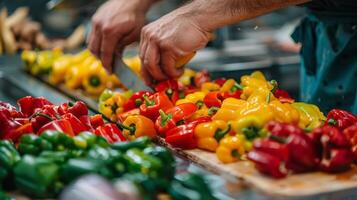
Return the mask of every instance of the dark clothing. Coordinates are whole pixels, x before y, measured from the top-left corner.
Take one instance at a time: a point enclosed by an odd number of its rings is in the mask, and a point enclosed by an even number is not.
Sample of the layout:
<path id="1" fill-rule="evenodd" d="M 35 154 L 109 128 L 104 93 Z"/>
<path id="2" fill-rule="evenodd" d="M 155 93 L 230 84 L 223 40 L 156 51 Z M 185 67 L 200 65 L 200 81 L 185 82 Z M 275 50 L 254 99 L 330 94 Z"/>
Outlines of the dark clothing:
<path id="1" fill-rule="evenodd" d="M 317 11 L 329 11 L 338 12 L 349 13 L 357 15 L 357 0 L 313 0 L 312 2 L 305 4 L 306 6 L 312 10 Z"/>

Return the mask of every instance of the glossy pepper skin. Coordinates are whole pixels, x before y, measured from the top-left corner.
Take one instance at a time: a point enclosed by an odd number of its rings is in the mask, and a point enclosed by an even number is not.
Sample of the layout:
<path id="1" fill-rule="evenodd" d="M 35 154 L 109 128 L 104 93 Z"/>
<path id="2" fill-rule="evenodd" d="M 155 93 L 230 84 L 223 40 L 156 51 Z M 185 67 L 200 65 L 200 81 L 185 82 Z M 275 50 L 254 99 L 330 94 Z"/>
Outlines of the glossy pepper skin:
<path id="1" fill-rule="evenodd" d="M 75 134 L 72 127 L 71 122 L 67 119 L 60 119 L 58 120 L 54 120 L 42 126 L 37 132 L 37 134 L 41 134 L 46 131 L 49 130 L 53 131 L 57 131 L 65 133 L 69 136 L 73 137 Z"/>
<path id="2" fill-rule="evenodd" d="M 287 176 L 288 171 L 285 167 L 284 163 L 277 157 L 270 153 L 264 152 L 266 151 L 253 150 L 248 153 L 247 158 L 255 164 L 255 166 L 261 173 L 269 175 L 275 178 L 282 178 Z"/>
<path id="3" fill-rule="evenodd" d="M 197 148 L 197 139 L 195 136 L 195 129 L 199 124 L 212 121 L 210 117 L 201 117 L 189 122 L 186 124 L 180 125 L 170 130 L 166 133 L 165 142 L 166 142 L 174 147 L 184 149 L 192 149 Z"/>
<path id="4" fill-rule="evenodd" d="M 153 93 L 148 91 L 138 91 L 140 92 L 135 92 L 126 102 L 123 106 L 124 110 L 124 112 L 126 112 L 133 109 L 141 107 L 139 106 L 144 103 L 144 99 L 143 96 L 149 96 L 153 95 Z"/>
<path id="5" fill-rule="evenodd" d="M 154 89 L 155 89 L 156 92 L 159 92 L 164 94 L 167 95 L 167 96 L 174 105 L 178 99 L 179 99 L 180 94 L 179 96 L 179 91 L 180 87 L 178 82 L 177 80 L 169 79 L 171 80 L 164 81 L 157 84 Z"/>
<path id="6" fill-rule="evenodd" d="M 144 98 L 144 102 L 140 107 L 140 114 L 154 121 L 155 120 L 159 117 L 160 114 L 159 111 L 161 108 L 164 112 L 173 107 L 173 104 L 168 97 L 164 92 L 159 92 L 149 97 L 143 96 Z"/>
<path id="7" fill-rule="evenodd" d="M 124 136 L 122 132 L 117 126 L 116 124 L 110 123 L 105 124 L 105 125 L 97 127 L 95 131 L 95 134 L 104 138 L 110 143 L 112 143 L 120 141 L 125 141 L 127 140 Z"/>
<path id="8" fill-rule="evenodd" d="M 228 137 L 224 137 L 219 143 L 219 145 L 217 149 L 216 150 L 216 154 L 219 160 L 224 163 L 231 163 L 239 160 L 241 156 L 245 153 L 244 145 L 244 141 L 239 138 L 240 137 L 232 136 L 226 136 Z"/>
<path id="9" fill-rule="evenodd" d="M 300 119 L 298 124 L 300 128 L 314 129 L 320 126 L 325 123 L 326 118 L 324 115 L 316 105 L 304 103 L 302 102 L 296 102 L 291 104 L 298 112 L 299 110 L 300 118 Z"/>
<path id="10" fill-rule="evenodd" d="M 357 116 L 356 116 L 349 112 L 344 110 L 337 109 L 333 109 L 328 113 L 326 123 L 335 126 L 339 129 L 342 130 L 354 124 L 357 124 Z"/>
<path id="11" fill-rule="evenodd" d="M 96 60 L 91 64 L 87 67 L 85 75 L 83 77 L 82 81 L 82 85 L 86 93 L 90 94 L 91 95 L 100 95 L 106 88 L 109 77 L 105 70 L 100 61 Z"/>
<path id="12" fill-rule="evenodd" d="M 34 113 L 37 108 L 41 108 L 46 105 L 54 105 L 43 97 L 38 97 L 36 98 L 31 96 L 27 96 L 18 100 L 17 103 L 19 106 L 20 112 L 24 114 L 25 117 L 29 117 Z"/>
<path id="13" fill-rule="evenodd" d="M 287 91 L 280 89 L 276 89 L 274 93 L 274 96 L 282 103 L 288 103 L 290 104 L 295 102 L 295 100 L 291 97 Z"/>
<path id="14" fill-rule="evenodd" d="M 81 120 L 76 117 L 76 116 L 71 113 L 64 114 L 61 118 L 69 121 L 73 131 L 73 134 L 76 135 L 82 132 L 86 131 L 90 131 L 91 129 L 87 126 L 83 124 Z"/>
<path id="15" fill-rule="evenodd" d="M 99 112 L 101 113 L 112 121 L 117 121 L 118 119 L 118 115 L 119 115 L 124 112 L 124 108 L 123 107 L 126 101 L 126 99 L 123 95 L 118 93 L 114 93 L 113 95 L 108 98 L 107 98 L 99 103 Z"/>
<path id="16" fill-rule="evenodd" d="M 265 137 L 266 135 L 264 131 L 261 131 L 262 128 L 264 123 L 262 119 L 258 116 L 248 115 L 250 116 L 243 117 L 238 120 L 228 122 L 231 126 L 233 131 L 237 134 L 244 135 L 244 136 L 246 139 L 251 141 L 256 138 L 261 137 Z"/>
<path id="17" fill-rule="evenodd" d="M 165 136 L 167 131 L 175 127 L 181 123 L 183 123 L 188 119 L 196 112 L 197 108 L 196 104 L 190 103 L 184 103 L 171 108 L 165 112 L 162 110 L 160 110 L 160 115 L 157 119 L 155 123 L 155 127 L 159 134 Z"/>
<path id="18" fill-rule="evenodd" d="M 132 115 L 127 117 L 123 123 L 118 125 L 123 129 L 123 134 L 126 139 L 130 141 L 140 137 L 146 136 L 150 138 L 152 138 L 156 136 L 156 132 L 154 123 L 148 118 L 144 116 L 140 115 Z"/>
<path id="19" fill-rule="evenodd" d="M 15 164 L 20 160 L 20 156 L 15 147 L 13 143 L 7 140 L 1 140 L 0 143 L 0 187 L 2 186 L 3 180 L 7 179 L 8 177 L 12 175 L 12 169 Z"/>
<path id="20" fill-rule="evenodd" d="M 112 144 L 111 147 L 113 149 L 117 150 L 121 152 L 125 152 L 130 149 L 134 148 L 143 150 L 145 148 L 153 145 L 150 138 L 144 136 L 132 141 L 117 142 Z"/>
<path id="21" fill-rule="evenodd" d="M 81 101 L 78 101 L 74 103 L 65 103 L 61 104 L 58 108 L 58 112 L 60 115 L 64 115 L 65 114 L 70 113 L 79 118 L 84 115 L 88 115 L 88 108 L 85 103 Z"/>
<path id="22" fill-rule="evenodd" d="M 266 90 L 271 91 L 274 87 L 270 82 L 266 80 L 265 76 L 259 71 L 255 71 L 250 75 L 246 75 L 241 77 L 241 85 L 243 85 L 244 86 L 242 96 L 240 96 L 244 99 L 248 99 L 253 92 L 259 89 L 263 89 Z"/>
<path id="23" fill-rule="evenodd" d="M 205 105 L 209 108 L 213 107 L 217 107 L 220 108 L 222 104 L 222 102 L 224 99 L 221 92 L 213 91 L 215 92 L 211 92 L 207 93 L 203 100 Z"/>
<path id="24" fill-rule="evenodd" d="M 198 124 L 196 127 L 194 131 L 195 136 L 197 139 L 198 148 L 214 152 L 217 148 L 220 140 L 230 133 L 231 129 L 231 126 L 224 121 L 220 120 L 212 120 L 214 121 Z"/>

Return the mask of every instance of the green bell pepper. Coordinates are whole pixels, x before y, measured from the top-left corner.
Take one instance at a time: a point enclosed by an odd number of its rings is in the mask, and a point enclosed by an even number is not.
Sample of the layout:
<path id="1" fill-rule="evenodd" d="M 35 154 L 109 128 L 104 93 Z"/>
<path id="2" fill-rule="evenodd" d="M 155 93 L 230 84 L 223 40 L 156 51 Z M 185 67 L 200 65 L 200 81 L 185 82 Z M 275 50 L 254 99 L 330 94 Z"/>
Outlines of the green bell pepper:
<path id="1" fill-rule="evenodd" d="M 8 177 L 12 175 L 12 169 L 15 164 L 21 159 L 19 154 L 15 148 L 12 142 L 11 142 L 7 140 L 4 140 L 0 141 L 0 187 L 1 187 L 3 180 L 7 179 Z"/>
<path id="2" fill-rule="evenodd" d="M 26 154 L 37 155 L 43 150 L 52 150 L 53 148 L 53 144 L 48 141 L 36 135 L 32 134 L 26 134 L 21 136 L 20 141 L 18 147 L 19 152 L 22 154 Z"/>
<path id="3" fill-rule="evenodd" d="M 62 151 L 66 149 L 73 149 L 75 146 L 73 139 L 67 135 L 63 133 L 56 131 L 47 130 L 42 133 L 40 137 L 48 141 L 53 145 L 55 150 Z"/>
<path id="4" fill-rule="evenodd" d="M 35 157 L 31 155 L 25 155 L 16 165 L 14 169 L 15 181 L 16 187 L 24 193 L 34 197 L 53 197 L 59 193 L 63 186 L 58 180 L 59 170 L 59 166 L 51 160 L 39 157 Z"/>
<path id="5" fill-rule="evenodd" d="M 9 197 L 5 192 L 0 189 L 0 200 L 11 200 L 13 199 Z"/>
<path id="6" fill-rule="evenodd" d="M 150 139 L 151 138 L 145 137 L 141 137 L 137 139 L 132 141 L 120 142 L 115 143 L 111 145 L 111 148 L 124 152 L 130 149 L 135 148 L 139 149 L 143 149 L 153 144 L 152 143 Z"/>
<path id="7" fill-rule="evenodd" d="M 162 163 L 164 163 L 163 168 L 164 166 L 164 170 L 162 174 L 162 177 L 168 180 L 172 180 L 174 176 L 175 172 L 175 164 L 176 166 L 175 160 L 171 152 L 167 149 L 163 147 L 155 146 L 151 146 L 153 147 L 148 147 L 143 150 L 143 151 L 145 154 L 153 156 L 160 159 Z"/>
<path id="8" fill-rule="evenodd" d="M 134 173 L 141 172 L 141 173 L 149 175 L 151 177 L 158 177 L 162 175 L 163 169 L 163 163 L 159 158 L 149 155 L 145 154 L 142 150 L 134 148 L 129 150 L 125 153 L 124 157 L 126 160 L 128 164 L 128 171 Z"/>

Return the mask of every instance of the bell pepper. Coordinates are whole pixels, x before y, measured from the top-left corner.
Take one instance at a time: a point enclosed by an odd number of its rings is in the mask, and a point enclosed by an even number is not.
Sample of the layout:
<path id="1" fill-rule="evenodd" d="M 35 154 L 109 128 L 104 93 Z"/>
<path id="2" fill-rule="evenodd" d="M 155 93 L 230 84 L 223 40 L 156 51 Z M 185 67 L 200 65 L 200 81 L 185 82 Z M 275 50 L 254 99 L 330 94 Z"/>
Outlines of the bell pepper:
<path id="1" fill-rule="evenodd" d="M 168 110 L 166 112 L 160 109 L 159 111 L 160 115 L 157 119 L 155 123 L 155 126 L 159 134 L 165 136 L 166 132 L 172 128 L 173 128 L 180 124 L 185 122 L 185 120 L 189 119 L 196 111 L 197 110 L 197 106 L 195 104 L 191 103 L 184 103 L 171 108 Z"/>
<path id="2" fill-rule="evenodd" d="M 69 121 L 73 131 L 74 135 L 76 135 L 80 133 L 81 132 L 85 131 L 89 131 L 91 130 L 80 121 L 82 120 L 79 120 L 76 116 L 71 113 L 68 113 L 64 115 L 63 114 L 62 119 L 67 120 Z"/>
<path id="3" fill-rule="evenodd" d="M 143 96 L 144 100 L 144 102 L 140 107 L 140 114 L 154 121 L 155 120 L 159 117 L 160 114 L 159 111 L 161 108 L 164 112 L 173 107 L 173 105 L 169 98 L 168 97 L 164 92 L 159 92 L 149 97 L 145 96 Z"/>
<path id="4" fill-rule="evenodd" d="M 11 118 L 10 113 L 7 111 L 0 111 L 0 127 L 1 129 L 0 138 L 3 139 L 15 140 L 19 136 L 16 130 L 17 129 L 22 125 Z"/>
<path id="5" fill-rule="evenodd" d="M 90 116 L 90 123 L 93 128 L 96 129 L 96 128 L 105 124 L 103 118 L 101 114 L 97 114 L 97 115 Z"/>
<path id="6" fill-rule="evenodd" d="M 198 148 L 214 152 L 217 148 L 220 140 L 230 133 L 231 131 L 231 125 L 227 124 L 225 121 L 219 120 L 214 120 L 211 122 L 202 123 L 198 125 L 197 126 L 194 131 L 195 137 L 197 138 L 198 144 Z"/>
<path id="7" fill-rule="evenodd" d="M 123 130 L 123 134 L 126 139 L 130 140 L 130 141 L 140 137 L 146 136 L 150 138 L 152 138 L 156 136 L 156 132 L 154 124 L 150 119 L 144 116 L 140 115 L 131 115 L 133 116 L 128 116 L 122 124 L 118 124 Z"/>
<path id="8" fill-rule="evenodd" d="M 300 119 L 300 115 L 298 110 L 293 107 L 290 103 L 283 103 L 279 100 L 274 100 L 270 102 L 269 105 L 273 112 L 274 116 L 274 120 L 281 122 L 296 124 L 298 124 Z"/>
<path id="9" fill-rule="evenodd" d="M 169 150 L 166 148 L 158 146 L 153 146 L 149 147 L 146 147 L 143 151 L 146 155 L 150 155 L 160 159 L 164 165 L 163 167 L 164 169 L 162 178 L 170 181 L 172 180 L 175 174 L 175 168 L 176 162 L 175 164 L 175 159 Z"/>
<path id="10" fill-rule="evenodd" d="M 185 103 L 193 103 L 197 105 L 198 109 L 200 109 L 204 104 L 203 100 L 205 96 L 205 93 L 201 92 L 195 92 L 190 94 L 189 94 L 183 99 L 178 100 L 176 103 L 176 105 L 179 105 Z"/>
<path id="11" fill-rule="evenodd" d="M 140 110 L 139 108 L 135 108 L 135 109 L 130 110 L 126 112 L 122 113 L 118 115 L 118 121 L 121 122 L 125 121 L 129 116 L 134 115 L 140 115 Z"/>
<path id="12" fill-rule="evenodd" d="M 223 86 L 224 84 L 227 80 L 226 78 L 219 78 L 214 80 L 213 79 L 213 83 L 220 85 L 218 86 Z"/>
<path id="13" fill-rule="evenodd" d="M 21 137 L 18 144 L 18 150 L 21 154 L 25 154 L 38 155 L 41 151 L 46 150 L 51 150 L 54 148 L 52 144 L 48 141 L 44 139 L 43 138 L 33 134 L 25 134 L 21 136 Z"/>
<path id="14" fill-rule="evenodd" d="M 247 105 L 246 102 L 246 101 L 234 98 L 228 98 L 224 100 L 221 107 L 212 118 L 214 120 L 223 120 L 227 122 L 229 121 L 238 119 L 240 116 L 240 110 Z"/>
<path id="15" fill-rule="evenodd" d="M 9 197 L 5 192 L 1 190 L 1 187 L 0 190 L 0 199 L 5 200 L 11 200 L 13 199 Z"/>
<path id="16" fill-rule="evenodd" d="M 87 69 L 85 74 L 82 79 L 82 85 L 85 91 L 86 92 L 91 95 L 98 95 L 102 93 L 105 89 L 107 84 L 108 76 L 108 75 L 105 70 L 100 61 L 99 60 L 94 62 L 87 68 Z"/>
<path id="17" fill-rule="evenodd" d="M 2 102 L 0 100 L 0 112 L 7 112 L 9 113 L 9 117 L 14 118 L 22 118 L 24 117 L 22 113 L 18 111 L 17 110 L 15 107 L 8 103 Z"/>
<path id="18" fill-rule="evenodd" d="M 30 117 L 30 120 L 32 124 L 32 127 L 34 132 L 37 133 L 40 128 L 41 128 L 46 124 L 56 119 L 59 119 L 60 117 L 58 111 L 58 110 L 55 106 L 51 105 L 46 105 L 41 108 L 36 109 L 34 114 Z"/>
<path id="19" fill-rule="evenodd" d="M 219 84 L 214 83 L 210 82 L 205 82 L 207 83 L 203 83 L 201 86 L 201 91 L 205 93 L 213 92 L 215 91 L 219 91 L 221 87 Z"/>
<path id="20" fill-rule="evenodd" d="M 321 161 L 321 163 L 319 167 L 320 170 L 325 172 L 332 173 L 342 172 L 347 170 L 351 168 L 351 164 L 352 164 L 354 160 L 354 156 L 350 149 L 343 149 L 333 148 L 329 150 L 329 154 L 325 155 Z"/>
<path id="21" fill-rule="evenodd" d="M 272 140 L 268 138 L 261 138 L 254 140 L 253 145 L 254 152 L 255 151 L 261 151 L 269 154 L 276 157 L 281 161 L 284 162 L 288 162 L 290 156 L 289 149 L 286 144 L 283 144 L 276 141 Z"/>
<path id="22" fill-rule="evenodd" d="M 127 163 L 128 171 L 131 172 L 141 172 L 141 173 L 149 175 L 151 177 L 158 177 L 163 171 L 163 167 L 164 163 L 163 163 L 157 158 L 153 156 L 145 154 L 143 151 L 133 148 L 135 149 L 130 149 L 126 152 L 124 156 L 125 160 L 127 160 L 128 164 Z"/>
<path id="23" fill-rule="evenodd" d="M 118 92 L 111 97 L 107 99 L 103 102 L 101 102 L 99 106 L 99 110 L 103 115 L 107 117 L 112 121 L 117 121 L 118 117 L 118 115 L 124 112 L 123 104 L 124 105 L 126 101 L 126 98 L 120 94 Z"/>
<path id="24" fill-rule="evenodd" d="M 291 97 L 287 91 L 280 89 L 276 89 L 274 93 L 273 91 L 274 96 L 282 103 L 288 103 L 290 104 L 295 102 L 295 100 Z"/>
<path id="25" fill-rule="evenodd" d="M 353 148 L 356 148 L 357 146 L 357 124 L 355 124 L 343 130 L 343 133 L 347 138 L 350 142 L 352 144 Z"/>
<path id="26" fill-rule="evenodd" d="M 131 57 L 125 57 L 124 56 L 123 61 L 126 65 L 127 66 L 135 73 L 140 77 L 141 75 L 140 70 L 141 72 L 141 61 L 139 57 L 140 56 L 135 56 Z"/>
<path id="27" fill-rule="evenodd" d="M 193 85 L 194 84 L 193 81 L 196 74 L 197 73 L 193 70 L 186 68 L 185 67 L 183 75 L 180 76 L 178 80 L 178 82 L 185 86 Z"/>
<path id="28" fill-rule="evenodd" d="M 119 141 L 126 141 L 126 139 L 123 134 L 117 126 L 118 125 L 111 123 L 109 123 L 102 126 L 97 127 L 95 131 L 95 134 L 98 136 L 100 136 L 106 139 L 109 143 L 113 143 Z"/>
<path id="29" fill-rule="evenodd" d="M 133 109 L 138 108 L 144 103 L 144 97 L 142 96 L 149 96 L 153 95 L 153 93 L 148 91 L 138 91 L 140 92 L 135 92 L 127 101 L 123 106 L 124 110 L 124 112 L 126 112 Z"/>
<path id="30" fill-rule="evenodd" d="M 255 71 L 250 75 L 246 75 L 241 77 L 241 85 L 243 85 L 244 86 L 242 96 L 240 96 L 244 99 L 248 99 L 249 96 L 256 90 L 260 89 L 264 89 L 269 91 L 273 90 L 274 86 L 268 81 L 266 79 L 264 75 L 259 71 Z"/>
<path id="31" fill-rule="evenodd" d="M 87 66 L 77 65 L 72 65 L 66 72 L 64 77 L 65 81 L 65 86 L 69 89 L 76 89 L 82 86 L 82 81 L 85 75 L 85 73 Z"/>
<path id="32" fill-rule="evenodd" d="M 199 124 L 211 121 L 210 117 L 202 117 L 197 119 L 196 119 L 187 123 L 187 124 L 180 125 L 174 128 L 169 130 L 166 134 L 165 141 L 166 142 L 174 147 L 178 148 L 187 149 L 193 149 L 197 147 L 197 140 L 195 136 L 195 129 Z"/>
<path id="33" fill-rule="evenodd" d="M 210 92 L 206 94 L 203 100 L 204 104 L 209 108 L 213 107 L 217 107 L 220 108 L 222 104 L 222 102 L 224 99 L 221 92 L 213 91 L 215 92 Z"/>
<path id="34" fill-rule="evenodd" d="M 194 83 L 196 87 L 200 88 L 202 84 L 203 84 L 210 81 L 210 75 L 208 71 L 207 70 L 204 70 L 197 72 L 194 78 Z"/>
<path id="35" fill-rule="evenodd" d="M 175 102 L 180 99 L 180 87 L 178 81 L 176 80 L 171 79 L 171 80 L 164 81 L 159 83 L 155 86 L 155 91 L 158 92 L 162 92 L 168 96 L 168 97 L 172 102 L 173 104 L 177 103 Z"/>
<path id="36" fill-rule="evenodd" d="M 18 163 L 14 168 L 15 182 L 17 188 L 26 194 L 36 197 L 40 198 L 47 197 L 52 197 L 56 194 L 62 189 L 63 185 L 59 184 L 58 177 L 59 171 L 60 169 L 58 165 L 51 161 L 40 157 L 36 158 L 30 155 L 25 155 Z"/>
<path id="37" fill-rule="evenodd" d="M 326 118 L 324 115 L 316 105 L 304 103 L 302 102 L 296 102 L 291 104 L 294 108 L 298 110 L 300 115 L 299 126 L 300 128 L 304 128 L 313 129 L 318 127 L 322 125 L 326 119 Z"/>
<path id="38" fill-rule="evenodd" d="M 74 104 L 70 102 L 69 103 L 65 103 L 61 104 L 58 108 L 58 112 L 60 115 L 64 115 L 65 114 L 70 113 L 79 118 L 84 115 L 88 115 L 88 108 L 85 103 L 81 101 L 78 101 L 74 103 Z"/>
<path id="39" fill-rule="evenodd" d="M 216 154 L 219 160 L 224 163 L 231 163 L 236 161 L 240 159 L 240 158 L 245 152 L 244 146 L 244 142 L 239 138 L 235 136 L 225 136 L 219 143 L 219 145 L 217 149 L 216 150 Z"/>
<path id="40" fill-rule="evenodd" d="M 50 74 L 49 75 L 49 79 L 48 79 L 51 84 L 56 85 L 62 83 L 64 80 L 65 75 L 67 70 L 71 67 L 72 61 L 72 56 L 70 55 L 63 55 L 55 60 L 53 63 L 52 69 Z"/>
<path id="41" fill-rule="evenodd" d="M 251 141 L 255 139 L 256 138 L 265 137 L 266 135 L 264 131 L 262 131 L 263 125 L 263 121 L 259 116 L 249 115 L 244 117 L 243 117 L 238 120 L 234 121 L 230 121 L 229 123 L 231 126 L 233 131 L 237 134 L 244 135 L 247 140 Z"/>
<path id="42" fill-rule="evenodd" d="M 37 132 L 37 134 L 41 134 L 46 131 L 48 130 L 57 131 L 65 133 L 69 136 L 72 137 L 75 135 L 70 121 L 66 119 L 58 119 L 60 120 L 55 120 L 48 123 L 41 127 Z"/>
<path id="43" fill-rule="evenodd" d="M 277 157 L 270 153 L 263 151 L 255 150 L 248 152 L 247 158 L 254 163 L 256 168 L 262 173 L 269 175 L 275 178 L 282 178 L 288 175 L 288 171 L 285 166 L 283 161 Z"/>
<path id="44" fill-rule="evenodd" d="M 9 176 L 10 176 L 12 169 L 15 165 L 20 159 L 20 156 L 15 147 L 13 143 L 7 140 L 1 140 L 0 143 L 0 187 L 1 189 L 2 181 L 4 180 Z"/>
<path id="45" fill-rule="evenodd" d="M 304 133 L 302 129 L 294 125 L 281 123 L 272 121 L 267 124 L 266 128 L 270 133 L 270 139 L 274 140 L 281 143 L 285 143 L 289 150 L 290 155 L 290 159 L 287 163 L 287 168 L 292 170 L 295 172 L 303 172 L 312 170 L 316 168 L 318 161 L 318 157 L 313 140 L 309 136 Z"/>
<path id="46" fill-rule="evenodd" d="M 125 152 L 130 149 L 141 149 L 141 150 L 152 145 L 151 139 L 147 137 L 144 136 L 132 141 L 117 142 L 113 143 L 110 147 L 113 149 L 123 152 Z"/>
<path id="47" fill-rule="evenodd" d="M 21 113 L 23 113 L 25 117 L 30 117 L 34 112 L 37 108 L 41 108 L 46 105 L 53 105 L 53 103 L 52 103 L 44 98 L 45 97 L 39 97 L 35 98 L 31 96 L 27 96 L 18 100 L 17 103 L 19 105 L 19 109 Z"/>
<path id="48" fill-rule="evenodd" d="M 334 109 L 330 111 L 327 116 L 327 120 L 326 123 L 335 126 L 341 130 L 342 130 L 354 124 L 357 124 L 357 116 L 347 111 L 338 109 Z"/>

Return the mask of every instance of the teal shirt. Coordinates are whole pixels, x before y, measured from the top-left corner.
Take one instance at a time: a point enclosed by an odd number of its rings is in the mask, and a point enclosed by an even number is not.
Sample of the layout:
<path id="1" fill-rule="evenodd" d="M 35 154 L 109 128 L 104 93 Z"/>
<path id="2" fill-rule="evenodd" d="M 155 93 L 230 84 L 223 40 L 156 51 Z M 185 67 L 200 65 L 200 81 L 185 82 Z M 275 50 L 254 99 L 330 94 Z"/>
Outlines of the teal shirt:
<path id="1" fill-rule="evenodd" d="M 292 36 L 295 41 L 302 43 L 302 48 L 300 53 L 302 57 L 301 82 L 301 87 L 300 92 L 302 100 L 319 105 L 322 110 L 326 113 L 333 108 L 338 108 L 348 110 L 356 114 L 357 112 L 357 15 L 357 0 L 316 0 L 304 5 L 309 8 L 309 14 L 301 23 Z"/>

